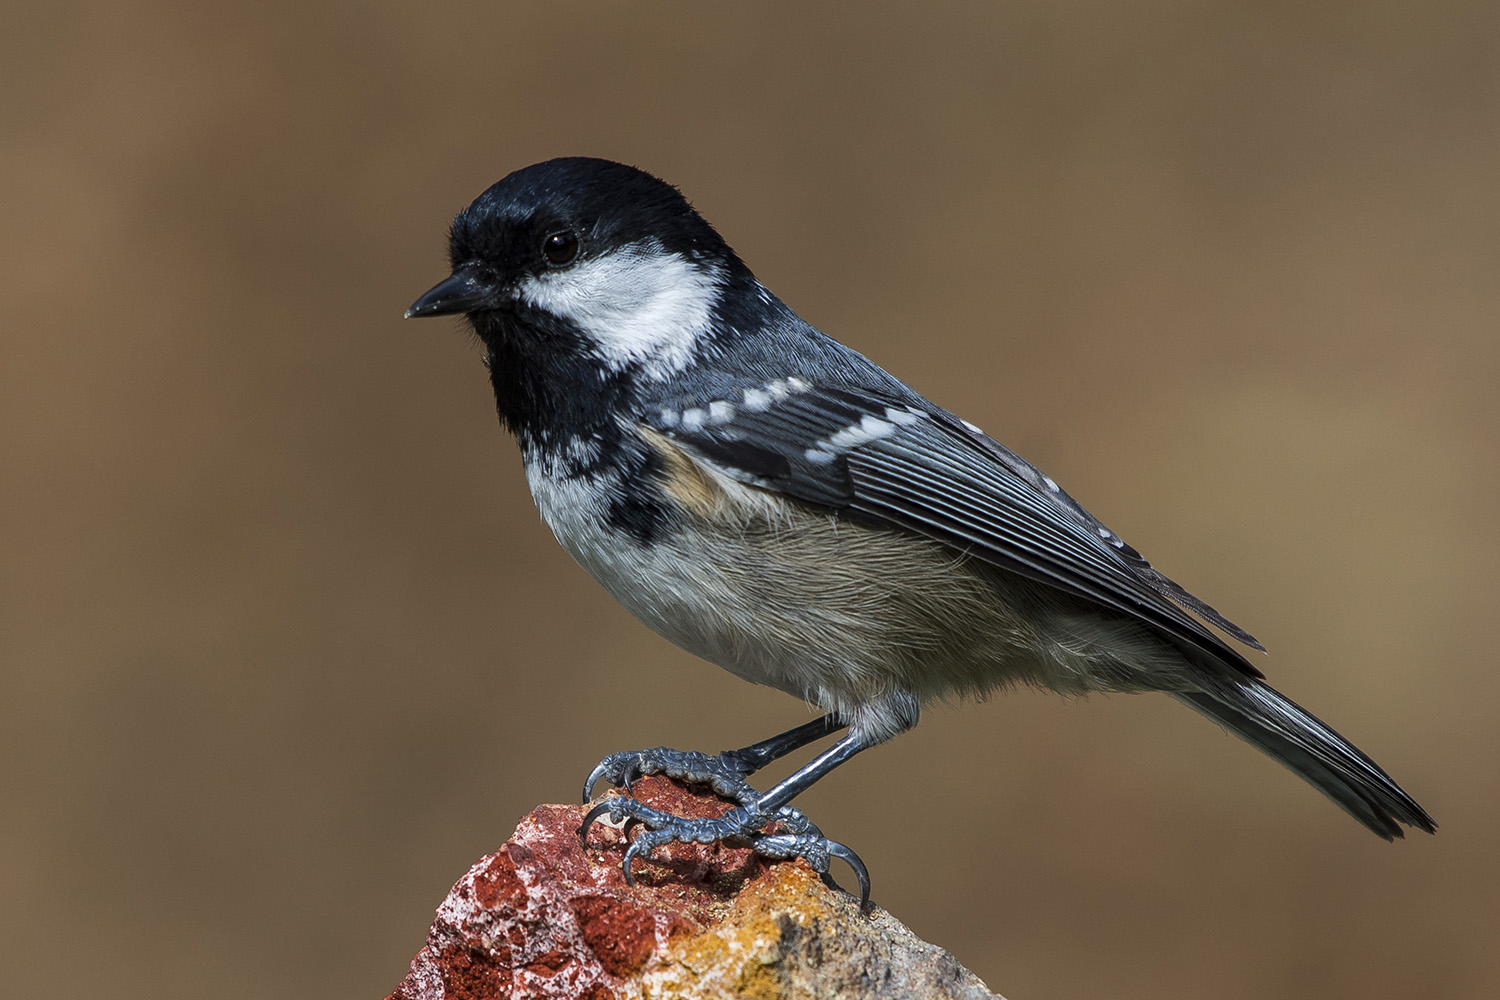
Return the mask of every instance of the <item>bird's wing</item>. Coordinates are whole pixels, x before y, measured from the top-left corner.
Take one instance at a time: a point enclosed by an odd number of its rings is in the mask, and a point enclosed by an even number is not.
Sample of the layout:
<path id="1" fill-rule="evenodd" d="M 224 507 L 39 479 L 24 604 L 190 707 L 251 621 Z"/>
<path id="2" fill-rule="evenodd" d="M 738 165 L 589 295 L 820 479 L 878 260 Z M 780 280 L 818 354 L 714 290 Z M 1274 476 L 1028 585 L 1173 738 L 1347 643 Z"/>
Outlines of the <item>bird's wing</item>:
<path id="1" fill-rule="evenodd" d="M 1011 571 L 1134 616 L 1255 676 L 1259 672 L 1183 608 L 1187 608 L 1248 646 L 1263 648 L 1252 636 L 1162 574 L 1038 470 L 970 424 L 927 402 L 915 403 L 865 388 L 786 379 L 762 385 L 744 386 L 710 399 L 677 399 L 654 402 L 642 412 L 642 421 L 730 476 L 802 500 L 920 533 Z"/>

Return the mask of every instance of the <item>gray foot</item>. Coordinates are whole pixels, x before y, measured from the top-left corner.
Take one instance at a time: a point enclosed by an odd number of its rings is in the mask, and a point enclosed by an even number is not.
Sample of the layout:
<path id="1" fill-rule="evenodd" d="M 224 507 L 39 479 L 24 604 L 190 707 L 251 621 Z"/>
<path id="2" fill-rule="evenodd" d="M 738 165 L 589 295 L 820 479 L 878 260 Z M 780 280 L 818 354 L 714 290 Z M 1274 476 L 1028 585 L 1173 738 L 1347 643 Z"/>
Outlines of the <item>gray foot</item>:
<path id="1" fill-rule="evenodd" d="M 627 822 L 627 831 L 638 823 L 647 829 L 631 841 L 621 862 L 626 884 L 633 884 L 632 865 L 638 858 L 648 859 L 657 847 L 674 842 L 706 844 L 724 840 L 743 843 L 762 856 L 778 860 L 800 856 L 831 885 L 836 885 L 828 872 L 832 858 L 841 858 L 854 870 L 860 885 L 861 908 L 868 906 L 870 886 L 867 869 L 857 855 L 845 845 L 828 839 L 801 811 L 787 805 L 765 809 L 761 794 L 745 780 L 757 767 L 733 750 L 715 755 L 660 747 L 647 750 L 617 753 L 607 757 L 591 772 L 585 787 L 585 802 L 601 777 L 626 788 L 640 776 L 658 774 L 710 788 L 739 805 L 717 819 L 681 817 L 652 808 L 629 796 L 610 796 L 587 813 L 578 833 L 585 843 L 592 824 L 607 813 L 613 823 Z M 782 827 L 778 832 L 766 832 L 777 823 Z"/>
<path id="2" fill-rule="evenodd" d="M 628 791 L 633 782 L 641 777 L 659 774 L 688 783 L 709 786 L 717 794 L 735 801 L 744 806 L 759 798 L 759 794 L 747 783 L 747 779 L 757 768 L 735 751 L 725 751 L 716 755 L 658 747 L 644 750 L 613 753 L 606 757 L 595 767 L 586 780 L 583 797 L 585 803 L 591 800 L 594 786 L 602 779 L 607 779 L 614 787 L 623 787 Z"/>

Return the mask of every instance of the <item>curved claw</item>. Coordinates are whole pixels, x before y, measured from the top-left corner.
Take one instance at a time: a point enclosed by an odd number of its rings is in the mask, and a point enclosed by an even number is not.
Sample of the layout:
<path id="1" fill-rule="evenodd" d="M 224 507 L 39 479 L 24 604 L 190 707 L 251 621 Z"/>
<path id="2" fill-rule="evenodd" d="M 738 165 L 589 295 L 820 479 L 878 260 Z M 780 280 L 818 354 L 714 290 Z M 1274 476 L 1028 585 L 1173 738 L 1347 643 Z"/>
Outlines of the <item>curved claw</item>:
<path id="1" fill-rule="evenodd" d="M 615 787 L 623 787 L 626 791 L 630 790 L 633 783 L 647 773 L 642 767 L 641 752 L 610 754 L 598 763 L 586 779 L 582 801 L 586 803 L 592 799 L 594 786 L 602 779 L 608 778 Z"/>
<path id="2" fill-rule="evenodd" d="M 603 815 L 611 811 L 612 803 L 606 800 L 593 808 L 585 815 L 578 830 L 581 844 L 587 846 L 588 833 L 592 825 Z"/>
<path id="3" fill-rule="evenodd" d="M 627 885 L 633 886 L 634 882 L 632 868 L 632 864 L 637 857 L 643 857 L 648 860 L 656 845 L 655 840 L 648 834 L 630 843 L 625 852 L 622 862 L 622 871 Z"/>
<path id="4" fill-rule="evenodd" d="M 843 844 L 833 841 L 828 841 L 826 849 L 830 857 L 837 857 L 844 861 L 855 873 L 860 886 L 860 908 L 862 912 L 868 912 L 870 892 L 870 881 L 867 868 L 857 854 Z"/>
<path id="5" fill-rule="evenodd" d="M 582 803 L 591 802 L 593 787 L 608 774 L 607 766 L 608 758 L 602 761 L 591 771 L 586 780 L 583 792 Z"/>

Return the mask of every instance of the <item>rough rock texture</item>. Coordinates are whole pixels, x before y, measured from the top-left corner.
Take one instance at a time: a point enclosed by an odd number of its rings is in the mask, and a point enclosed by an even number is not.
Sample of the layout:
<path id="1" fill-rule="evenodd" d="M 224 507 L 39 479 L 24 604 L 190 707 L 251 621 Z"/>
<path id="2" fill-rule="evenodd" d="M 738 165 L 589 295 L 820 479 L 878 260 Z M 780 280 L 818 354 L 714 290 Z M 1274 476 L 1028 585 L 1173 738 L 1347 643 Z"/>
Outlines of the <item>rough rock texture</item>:
<path id="1" fill-rule="evenodd" d="M 492 998 L 754 998 L 871 997 L 992 999 L 995 995 L 945 951 L 924 942 L 879 907 L 863 916 L 853 896 L 829 889 L 802 861 L 768 863 L 745 850 L 717 845 L 671 845 L 635 868 L 636 886 L 626 886 L 619 868 L 625 836 L 602 822 L 592 829 L 586 851 L 576 836 L 583 808 L 545 804 L 523 819 L 510 841 L 471 868 L 440 905 L 424 946 L 390 1000 L 488 1000 Z M 658 777 L 637 782 L 633 793 L 659 808 L 686 815 L 719 815 L 729 804 Z"/>

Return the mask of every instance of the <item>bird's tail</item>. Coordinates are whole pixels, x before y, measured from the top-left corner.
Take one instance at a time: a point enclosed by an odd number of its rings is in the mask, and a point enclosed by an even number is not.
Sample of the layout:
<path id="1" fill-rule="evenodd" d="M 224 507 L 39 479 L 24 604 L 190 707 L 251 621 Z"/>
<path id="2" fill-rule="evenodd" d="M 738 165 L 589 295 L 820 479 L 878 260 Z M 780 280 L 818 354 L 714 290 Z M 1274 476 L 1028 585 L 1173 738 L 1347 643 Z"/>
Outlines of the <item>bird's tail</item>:
<path id="1" fill-rule="evenodd" d="M 1436 829 L 1432 818 L 1372 760 L 1327 725 L 1260 680 L 1224 679 L 1213 685 L 1211 692 L 1173 692 L 1174 697 L 1219 723 L 1300 775 L 1374 833 L 1389 840 L 1405 835 L 1397 820 L 1430 833 Z"/>

